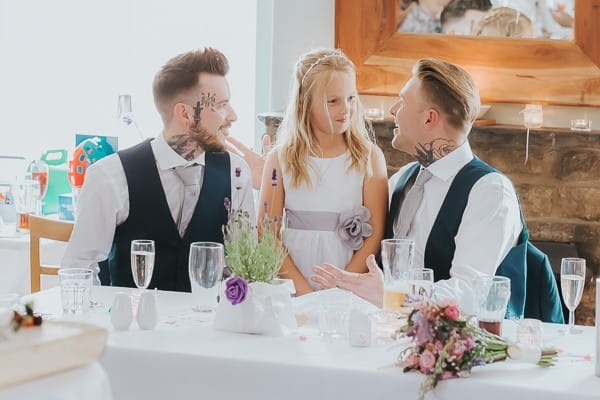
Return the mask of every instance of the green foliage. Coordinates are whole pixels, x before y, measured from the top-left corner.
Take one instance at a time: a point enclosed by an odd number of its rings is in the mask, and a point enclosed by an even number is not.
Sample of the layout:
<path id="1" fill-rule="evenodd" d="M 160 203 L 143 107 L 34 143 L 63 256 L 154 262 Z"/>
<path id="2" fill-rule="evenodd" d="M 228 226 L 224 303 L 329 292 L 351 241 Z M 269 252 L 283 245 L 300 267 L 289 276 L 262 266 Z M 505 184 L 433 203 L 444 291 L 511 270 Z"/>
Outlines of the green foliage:
<path id="1" fill-rule="evenodd" d="M 242 278 L 249 282 L 270 282 L 277 277 L 279 270 L 287 254 L 286 249 L 270 227 L 274 225 L 274 221 L 270 217 L 261 222 L 261 239 L 258 239 L 257 230 L 247 214 L 232 209 L 228 223 L 224 230 L 226 258 L 227 264 L 232 270 L 234 276 Z"/>

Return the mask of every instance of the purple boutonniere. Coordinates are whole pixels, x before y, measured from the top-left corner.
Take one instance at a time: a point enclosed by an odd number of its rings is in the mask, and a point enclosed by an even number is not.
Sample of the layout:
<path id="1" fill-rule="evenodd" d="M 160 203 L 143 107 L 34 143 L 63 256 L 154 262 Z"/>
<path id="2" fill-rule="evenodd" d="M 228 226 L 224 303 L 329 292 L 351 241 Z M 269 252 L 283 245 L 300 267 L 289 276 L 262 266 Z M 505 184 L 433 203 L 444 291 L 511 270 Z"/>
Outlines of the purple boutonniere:
<path id="1" fill-rule="evenodd" d="M 246 298 L 248 290 L 248 285 L 247 281 L 242 278 L 234 277 L 230 278 L 226 281 L 226 288 L 225 292 L 227 300 L 233 305 L 237 305 L 243 302 Z"/>

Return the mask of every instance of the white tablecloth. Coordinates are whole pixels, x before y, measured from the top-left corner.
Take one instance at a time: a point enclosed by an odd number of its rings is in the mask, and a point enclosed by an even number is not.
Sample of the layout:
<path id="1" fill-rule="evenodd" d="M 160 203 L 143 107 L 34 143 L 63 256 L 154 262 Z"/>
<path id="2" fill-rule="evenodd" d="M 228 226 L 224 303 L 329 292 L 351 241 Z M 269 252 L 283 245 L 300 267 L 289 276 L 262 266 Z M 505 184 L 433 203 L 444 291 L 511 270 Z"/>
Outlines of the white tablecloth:
<path id="1" fill-rule="evenodd" d="M 126 332 L 110 331 L 107 347 L 101 361 L 109 375 L 115 399 L 197 399 L 202 398 L 241 399 L 354 399 L 361 400 L 403 398 L 414 399 L 423 376 L 416 373 L 403 373 L 401 369 L 392 366 L 400 349 L 385 347 L 353 348 L 344 341 L 329 343 L 317 336 L 314 328 L 301 328 L 298 334 L 280 338 L 228 333 L 214 330 L 209 322 L 202 322 L 202 314 L 191 312 L 192 300 L 189 294 L 158 291 L 160 322 L 154 331 L 140 331 L 135 324 Z M 519 399 L 560 400 L 568 398 L 587 399 L 600 399 L 600 378 L 594 377 L 594 361 L 584 361 L 582 355 L 594 353 L 594 328 L 584 327 L 582 334 L 572 337 L 558 336 L 556 325 L 544 324 L 545 343 L 563 348 L 564 356 L 556 367 L 546 369 L 512 361 L 475 368 L 472 377 L 441 382 L 431 399 L 476 399 L 494 400 Z M 107 310 L 115 293 L 120 289 L 131 293 L 131 289 L 93 287 L 93 297 L 100 305 L 80 319 L 110 328 Z M 55 288 L 32 295 L 40 311 L 60 317 L 59 291 Z M 511 331 L 509 321 L 504 329 Z"/>
<path id="2" fill-rule="evenodd" d="M 11 229 L 7 228 L 0 231 L 0 294 L 9 293 L 18 293 L 22 295 L 30 293 L 30 243 L 28 234 L 14 234 L 14 224 Z M 67 243 L 47 240 L 41 240 L 41 250 L 42 262 L 52 265 L 60 265 Z M 57 277 L 53 276 L 42 276 L 42 289 L 56 286 L 57 282 Z"/>
<path id="3" fill-rule="evenodd" d="M 112 398 L 110 385 L 108 377 L 103 367 L 98 363 L 94 363 L 87 366 L 64 372 L 40 378 L 30 381 L 0 389 L 0 400 L 109 400 Z"/>

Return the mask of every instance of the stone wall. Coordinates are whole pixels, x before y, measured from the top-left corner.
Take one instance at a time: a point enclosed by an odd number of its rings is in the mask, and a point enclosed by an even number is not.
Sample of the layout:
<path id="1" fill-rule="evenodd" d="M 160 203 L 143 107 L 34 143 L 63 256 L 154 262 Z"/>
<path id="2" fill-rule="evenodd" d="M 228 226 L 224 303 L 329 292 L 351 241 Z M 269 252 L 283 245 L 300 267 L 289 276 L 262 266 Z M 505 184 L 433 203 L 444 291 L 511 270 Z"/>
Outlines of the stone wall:
<path id="1" fill-rule="evenodd" d="M 532 240 L 568 243 L 574 243 L 580 256 L 587 260 L 588 271 L 583 301 L 576 312 L 577 324 L 594 325 L 595 294 L 594 279 L 600 271 L 600 165 L 600 131 L 584 132 L 574 132 L 562 129 L 538 129 L 530 131 L 528 163 L 524 165 L 526 136 L 525 128 L 516 126 L 474 127 L 469 139 L 475 154 L 509 176 L 519 193 Z M 390 175 L 412 158 L 391 148 L 391 142 L 393 125 L 390 121 L 374 124 L 377 141 L 385 154 Z"/>

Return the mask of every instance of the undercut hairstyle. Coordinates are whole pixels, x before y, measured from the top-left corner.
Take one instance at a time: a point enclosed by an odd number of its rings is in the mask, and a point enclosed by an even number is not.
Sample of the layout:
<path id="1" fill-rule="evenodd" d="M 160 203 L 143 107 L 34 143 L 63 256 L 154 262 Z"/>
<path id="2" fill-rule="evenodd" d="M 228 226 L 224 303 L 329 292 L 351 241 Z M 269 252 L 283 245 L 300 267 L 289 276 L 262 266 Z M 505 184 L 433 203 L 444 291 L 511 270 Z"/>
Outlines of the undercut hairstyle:
<path id="1" fill-rule="evenodd" d="M 465 15 L 468 10 L 473 10 L 486 12 L 490 10 L 493 6 L 490 0 L 453 0 L 445 6 L 441 14 L 440 20 L 442 25 L 445 25 L 449 20 L 461 18 Z"/>
<path id="2" fill-rule="evenodd" d="M 428 102 L 438 107 L 441 112 L 445 115 L 449 124 L 453 127 L 459 129 L 469 129 L 479 113 L 480 105 L 480 97 L 476 85 L 467 71 L 453 64 L 432 58 L 418 60 L 412 69 L 413 76 L 421 82 L 421 87 L 425 93 Z"/>
<path id="3" fill-rule="evenodd" d="M 153 94 L 155 105 L 165 125 L 172 120 L 173 106 L 184 98 L 186 94 L 195 89 L 200 85 L 199 78 L 200 73 L 209 73 L 224 76 L 229 72 L 229 64 L 227 58 L 218 50 L 209 47 L 202 50 L 196 50 L 187 52 L 174 57 L 165 64 L 155 76 L 153 83 Z"/>

